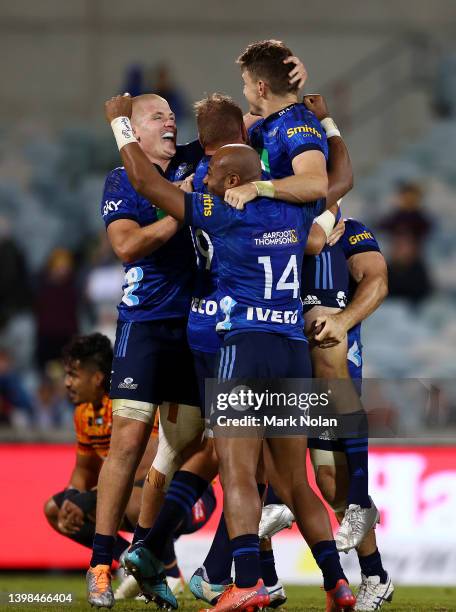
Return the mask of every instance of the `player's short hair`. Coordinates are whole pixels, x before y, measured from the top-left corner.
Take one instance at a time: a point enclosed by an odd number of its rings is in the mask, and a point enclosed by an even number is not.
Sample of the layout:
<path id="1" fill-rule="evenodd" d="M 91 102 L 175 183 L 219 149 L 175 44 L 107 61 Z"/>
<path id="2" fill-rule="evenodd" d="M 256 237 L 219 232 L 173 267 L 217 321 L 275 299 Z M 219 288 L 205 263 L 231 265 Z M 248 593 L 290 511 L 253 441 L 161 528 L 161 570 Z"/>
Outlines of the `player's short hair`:
<path id="1" fill-rule="evenodd" d="M 248 70 L 252 77 L 258 80 L 263 80 L 268 83 L 272 93 L 276 95 L 282 95 L 288 93 L 294 93 L 298 91 L 298 83 L 290 84 L 288 75 L 295 65 L 294 63 L 284 64 L 283 60 L 292 55 L 292 51 L 281 41 L 271 39 L 257 42 L 250 44 L 238 58 L 236 63 L 240 64 L 242 70 Z"/>
<path id="2" fill-rule="evenodd" d="M 227 144 L 238 139 L 242 128 L 243 120 L 243 114 L 241 109 L 237 103 L 230 97 L 219 93 L 214 93 L 194 103 L 194 107 L 200 141 L 203 147 Z"/>
<path id="3" fill-rule="evenodd" d="M 111 342 L 108 337 L 98 332 L 87 335 L 74 337 L 64 348 L 62 352 L 63 360 L 64 364 L 68 365 L 76 361 L 78 361 L 82 367 L 90 366 L 100 371 L 104 374 L 104 379 L 103 383 L 106 390 L 109 389 L 111 371 L 113 356 L 113 350 Z"/>

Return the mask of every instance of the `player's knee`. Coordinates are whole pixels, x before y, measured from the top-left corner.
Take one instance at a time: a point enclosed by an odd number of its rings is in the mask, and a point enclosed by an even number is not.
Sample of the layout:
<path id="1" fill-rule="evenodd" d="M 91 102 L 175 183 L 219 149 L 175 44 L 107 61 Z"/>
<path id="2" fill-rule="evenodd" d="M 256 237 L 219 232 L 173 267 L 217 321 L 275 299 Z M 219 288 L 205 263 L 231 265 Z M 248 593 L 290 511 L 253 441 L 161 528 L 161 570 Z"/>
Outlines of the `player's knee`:
<path id="1" fill-rule="evenodd" d="M 52 497 L 46 501 L 43 508 L 44 513 L 47 520 L 52 526 L 55 526 L 57 519 L 59 510 Z"/>

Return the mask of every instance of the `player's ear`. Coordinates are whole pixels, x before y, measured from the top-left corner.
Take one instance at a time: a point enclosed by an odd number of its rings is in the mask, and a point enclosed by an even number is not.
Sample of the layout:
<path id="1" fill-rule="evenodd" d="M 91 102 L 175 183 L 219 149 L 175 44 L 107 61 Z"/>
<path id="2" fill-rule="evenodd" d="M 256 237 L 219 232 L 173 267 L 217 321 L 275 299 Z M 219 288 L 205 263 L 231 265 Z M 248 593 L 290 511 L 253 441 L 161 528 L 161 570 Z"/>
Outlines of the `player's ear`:
<path id="1" fill-rule="evenodd" d="M 238 186 L 242 183 L 238 174 L 232 173 L 227 176 L 225 180 L 225 189 L 228 189 L 233 188 Z"/>
<path id="2" fill-rule="evenodd" d="M 103 386 L 104 382 L 105 375 L 100 371 L 96 371 L 93 376 L 93 379 L 96 385 L 99 387 Z"/>
<path id="3" fill-rule="evenodd" d="M 259 96 L 259 97 L 264 98 L 266 97 L 267 88 L 267 84 L 264 81 L 260 80 L 259 80 L 257 84 L 257 89 Z"/>

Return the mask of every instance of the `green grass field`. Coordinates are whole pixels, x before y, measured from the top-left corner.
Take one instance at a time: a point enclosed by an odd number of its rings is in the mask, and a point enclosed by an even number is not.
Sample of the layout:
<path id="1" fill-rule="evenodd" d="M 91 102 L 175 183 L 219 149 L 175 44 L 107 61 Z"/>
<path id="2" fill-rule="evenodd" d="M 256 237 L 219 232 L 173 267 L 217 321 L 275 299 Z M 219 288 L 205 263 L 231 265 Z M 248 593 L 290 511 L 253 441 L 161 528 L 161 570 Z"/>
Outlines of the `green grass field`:
<path id="1" fill-rule="evenodd" d="M 83 575 L 16 574 L 4 574 L 0 576 L 0 590 L 1 594 L 0 611 L 23 612 L 34 610 L 54 610 L 89 611 L 90 607 L 85 600 L 85 583 Z M 400 587 L 396 589 L 392 605 L 386 604 L 383 609 L 388 612 L 411 611 L 415 612 L 422 611 L 456 611 L 456 588 Z M 289 600 L 283 610 L 294 611 L 319 612 L 324 610 L 324 599 L 323 594 L 318 587 L 310 587 L 288 586 L 287 591 Z M 70 604 L 16 604 L 8 603 L 8 593 L 71 593 L 74 601 Z M 116 603 L 115 610 L 119 612 L 144 609 L 153 612 L 156 608 L 152 603 L 147 606 L 141 601 L 125 601 Z M 180 609 L 186 612 L 197 612 L 202 607 L 188 592 L 180 601 Z"/>

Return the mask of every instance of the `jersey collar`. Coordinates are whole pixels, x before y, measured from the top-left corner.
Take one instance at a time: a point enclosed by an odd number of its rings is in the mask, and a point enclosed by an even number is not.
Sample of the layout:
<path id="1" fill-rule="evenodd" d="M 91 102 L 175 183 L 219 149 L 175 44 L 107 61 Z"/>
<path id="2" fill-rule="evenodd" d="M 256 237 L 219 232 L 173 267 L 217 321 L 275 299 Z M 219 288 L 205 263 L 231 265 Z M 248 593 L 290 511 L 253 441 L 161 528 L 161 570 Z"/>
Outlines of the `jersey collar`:
<path id="1" fill-rule="evenodd" d="M 263 125 L 267 123 L 272 122 L 285 115 L 291 110 L 301 103 L 297 102 L 289 105 L 280 110 L 273 113 L 265 118 L 264 119 L 264 123 Z"/>

